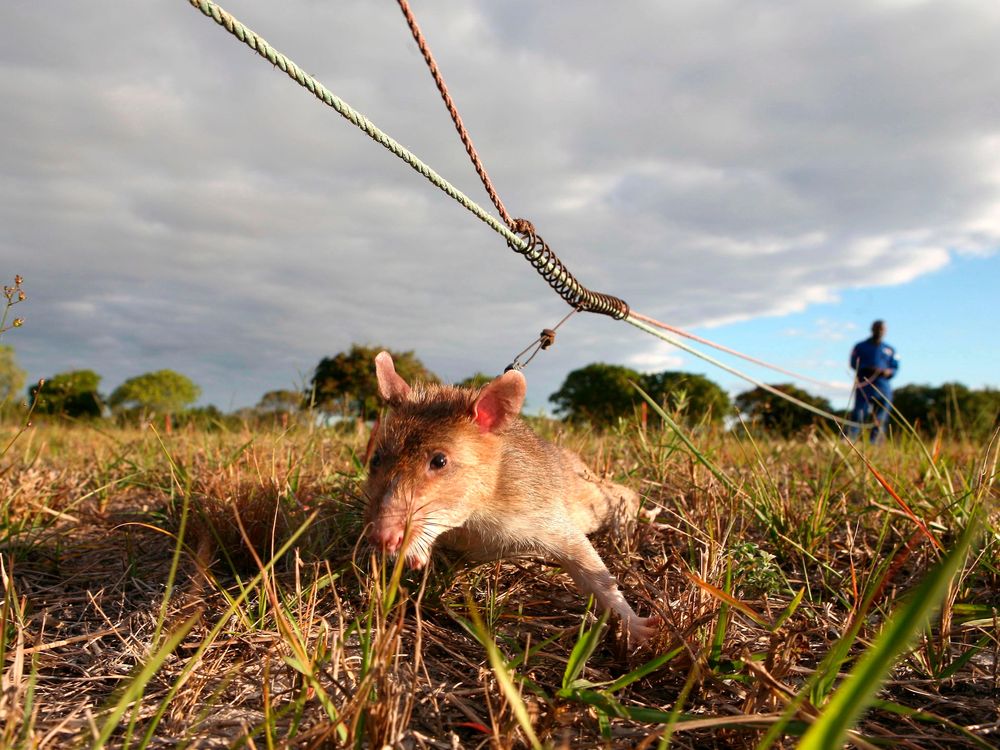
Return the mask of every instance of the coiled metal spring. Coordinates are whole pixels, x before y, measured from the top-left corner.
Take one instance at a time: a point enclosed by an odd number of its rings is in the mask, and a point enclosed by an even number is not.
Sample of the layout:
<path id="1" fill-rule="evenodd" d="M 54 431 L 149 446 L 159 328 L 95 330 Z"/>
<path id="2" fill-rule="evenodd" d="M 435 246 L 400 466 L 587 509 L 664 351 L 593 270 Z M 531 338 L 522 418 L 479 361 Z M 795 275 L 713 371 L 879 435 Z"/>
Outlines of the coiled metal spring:
<path id="1" fill-rule="evenodd" d="M 525 241 L 526 246 L 522 248 L 509 241 L 508 245 L 516 252 L 523 255 L 556 293 L 560 295 L 570 306 L 579 311 L 592 312 L 607 315 L 617 320 L 625 319 L 631 310 L 625 301 L 613 296 L 593 291 L 579 283 L 555 253 L 536 232 L 530 221 L 523 219 L 515 219 L 513 231 Z"/>

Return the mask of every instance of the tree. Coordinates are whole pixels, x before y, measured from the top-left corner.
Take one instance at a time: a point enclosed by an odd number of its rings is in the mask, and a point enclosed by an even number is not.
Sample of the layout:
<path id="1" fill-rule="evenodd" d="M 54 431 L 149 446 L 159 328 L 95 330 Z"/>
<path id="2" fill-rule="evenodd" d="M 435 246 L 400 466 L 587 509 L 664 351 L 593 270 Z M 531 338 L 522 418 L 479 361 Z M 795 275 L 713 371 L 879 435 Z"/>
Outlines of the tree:
<path id="1" fill-rule="evenodd" d="M 785 437 L 789 437 L 811 425 L 820 421 L 821 417 L 760 387 L 739 394 L 736 398 L 736 406 L 746 419 L 768 431 Z M 810 405 L 828 412 L 833 411 L 828 399 L 814 396 L 791 384 L 778 384 L 771 387 Z"/>
<path id="2" fill-rule="evenodd" d="M 460 387 L 479 389 L 490 382 L 495 378 L 480 372 L 478 372 L 455 384 Z"/>
<path id="3" fill-rule="evenodd" d="M 353 344 L 350 350 L 321 360 L 315 369 L 311 384 L 316 404 L 326 412 L 357 416 L 365 418 L 376 413 L 380 407 L 374 361 L 376 355 L 384 348 Z M 397 373 L 408 382 L 439 382 L 438 378 L 417 359 L 413 351 L 399 352 L 390 351 Z"/>
<path id="4" fill-rule="evenodd" d="M 110 396 L 109 403 L 116 411 L 133 410 L 163 414 L 175 414 L 191 404 L 199 397 L 201 390 L 195 383 L 185 376 L 172 370 L 165 369 L 130 378 L 119 385 Z"/>
<path id="5" fill-rule="evenodd" d="M 103 400 L 98 391 L 101 376 L 91 370 L 76 370 L 58 374 L 44 381 L 40 388 L 37 383 L 28 389 L 29 401 L 34 402 L 36 413 L 44 414 L 63 415 L 75 418 L 101 416 L 103 411 Z"/>
<path id="6" fill-rule="evenodd" d="M 280 424 L 283 429 L 287 427 L 291 419 L 297 416 L 306 404 L 305 395 L 299 391 L 283 389 L 273 390 L 265 393 L 251 412 L 251 418 L 257 420 L 264 418 Z"/>
<path id="7" fill-rule="evenodd" d="M 569 373 L 560 390 L 549 397 L 556 405 L 556 411 L 572 422 L 587 422 L 596 427 L 610 426 L 620 418 L 631 416 L 643 399 L 633 385 L 637 384 L 656 402 L 664 406 L 669 411 L 680 412 L 685 421 L 692 425 L 706 418 L 713 422 L 721 421 L 730 408 L 730 399 L 722 388 L 702 375 L 670 371 L 643 375 L 628 367 L 603 363 L 595 363 Z"/>
<path id="8" fill-rule="evenodd" d="M 965 387 L 960 384 L 946 384 L 941 387 L 944 391 L 949 392 L 949 401 L 955 405 L 956 425 L 960 434 L 964 433 L 969 439 L 987 440 L 1000 425 L 1000 391 L 989 388 L 971 390 L 966 388 L 964 394 L 960 392 L 958 386 Z"/>
<path id="9" fill-rule="evenodd" d="M 562 414 L 567 421 L 578 423 L 588 422 L 595 427 L 612 425 L 620 418 L 633 414 L 638 395 L 631 383 L 641 382 L 641 375 L 636 371 L 623 366 L 603 363 L 594 363 L 569 373 L 559 390 L 551 395 L 550 399 L 556 406 L 556 413 Z"/>
<path id="10" fill-rule="evenodd" d="M 894 392 L 893 402 L 895 407 L 906 420 L 917 427 L 929 431 L 946 429 L 973 439 L 987 439 L 1000 422 L 1000 391 L 989 389 L 973 390 L 960 383 L 946 383 L 939 386 L 909 384 Z"/>
<path id="11" fill-rule="evenodd" d="M 909 423 L 919 428 L 930 429 L 935 429 L 937 421 L 938 406 L 937 402 L 940 398 L 940 388 L 928 385 L 909 384 L 894 391 L 893 398 L 893 405 Z"/>
<path id="12" fill-rule="evenodd" d="M 26 378 L 26 373 L 17 364 L 13 347 L 9 345 L 0 345 L 0 408 L 17 397 L 22 392 Z"/>
<path id="13" fill-rule="evenodd" d="M 686 424 L 696 424 L 702 421 L 720 423 L 731 410 L 731 401 L 725 390 L 703 375 L 674 371 L 665 371 L 660 373 L 644 375 L 640 383 L 643 390 L 666 410 L 678 412 Z"/>
<path id="14" fill-rule="evenodd" d="M 305 399 L 301 392 L 292 390 L 283 389 L 266 392 L 260 399 L 255 408 L 258 413 L 267 414 L 293 414 L 300 410 Z"/>
<path id="15" fill-rule="evenodd" d="M 232 428 L 239 427 L 240 422 L 237 418 L 225 414 L 215 405 L 209 404 L 204 406 L 189 408 L 177 413 L 173 419 L 178 427 L 190 426 L 200 431 L 215 431 L 221 428 Z"/>

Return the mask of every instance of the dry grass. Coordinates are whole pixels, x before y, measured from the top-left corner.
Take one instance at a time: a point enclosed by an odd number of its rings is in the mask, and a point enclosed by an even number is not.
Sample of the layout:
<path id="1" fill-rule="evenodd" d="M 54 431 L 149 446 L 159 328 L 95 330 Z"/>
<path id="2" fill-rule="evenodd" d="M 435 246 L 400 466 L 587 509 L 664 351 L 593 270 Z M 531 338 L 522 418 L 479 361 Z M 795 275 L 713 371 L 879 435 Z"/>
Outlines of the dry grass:
<path id="1" fill-rule="evenodd" d="M 1000 541 L 992 459 L 986 447 L 946 442 L 930 455 L 911 437 L 867 455 L 898 501 L 847 444 L 821 434 L 800 442 L 754 441 L 741 434 L 695 434 L 693 452 L 669 432 L 644 435 L 631 424 L 616 435 L 561 434 L 558 438 L 631 485 L 660 510 L 658 523 L 598 539 L 598 547 L 640 612 L 659 611 L 666 625 L 654 648 L 629 652 L 614 626 L 588 642 L 595 619 L 562 571 L 534 560 L 470 567 L 440 558 L 424 577 L 398 570 L 357 544 L 360 528 L 358 453 L 365 437 L 303 428 L 265 434 L 121 431 L 39 424 L 0 459 L 0 556 L 4 589 L 0 747 L 382 747 L 520 747 L 529 744 L 525 721 L 544 746 L 565 747 L 725 747 L 756 747 L 796 694 L 803 699 L 771 744 L 790 748 L 856 656 L 869 646 L 888 614 L 940 556 L 931 537 L 947 549 L 979 500 L 992 505 L 983 541 L 949 591 L 942 613 L 897 664 L 855 741 L 914 747 L 989 747 L 1000 735 L 1000 628 Z M 823 663 L 839 641 L 848 647 L 843 660 Z M 484 644 L 496 644 L 499 662 L 491 664 Z"/>

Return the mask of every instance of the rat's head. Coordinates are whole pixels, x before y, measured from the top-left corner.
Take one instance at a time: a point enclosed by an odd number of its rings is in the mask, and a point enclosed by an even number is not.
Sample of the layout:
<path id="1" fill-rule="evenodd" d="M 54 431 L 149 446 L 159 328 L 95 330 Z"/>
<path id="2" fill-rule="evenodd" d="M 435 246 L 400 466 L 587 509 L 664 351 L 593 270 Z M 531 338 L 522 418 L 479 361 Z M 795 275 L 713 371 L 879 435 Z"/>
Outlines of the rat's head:
<path id="1" fill-rule="evenodd" d="M 434 541 L 447 530 L 460 527 L 487 504 L 495 488 L 504 431 L 520 411 L 525 395 L 525 380 L 519 372 L 509 371 L 480 390 L 434 385 L 409 385 L 396 373 L 390 354 L 382 351 L 375 360 L 380 395 L 390 408 L 375 429 L 369 462 L 369 474 L 365 489 L 368 504 L 367 517 L 371 542 L 388 552 L 397 554 L 405 545 L 407 562 L 414 568 L 427 564 Z"/>

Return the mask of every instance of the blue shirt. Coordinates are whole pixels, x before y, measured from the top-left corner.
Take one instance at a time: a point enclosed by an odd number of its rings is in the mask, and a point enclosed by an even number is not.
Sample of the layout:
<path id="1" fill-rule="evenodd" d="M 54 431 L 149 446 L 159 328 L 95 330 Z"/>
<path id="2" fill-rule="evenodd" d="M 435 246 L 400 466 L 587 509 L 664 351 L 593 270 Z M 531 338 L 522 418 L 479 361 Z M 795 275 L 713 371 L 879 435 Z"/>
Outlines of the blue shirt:
<path id="1" fill-rule="evenodd" d="M 851 352 L 850 361 L 851 368 L 855 371 L 862 390 L 877 390 L 887 396 L 891 393 L 891 386 L 888 379 L 894 376 L 899 366 L 895 350 L 892 346 L 883 341 L 877 343 L 874 339 L 870 338 L 856 344 Z M 888 375 L 884 374 L 886 370 L 890 371 Z"/>

